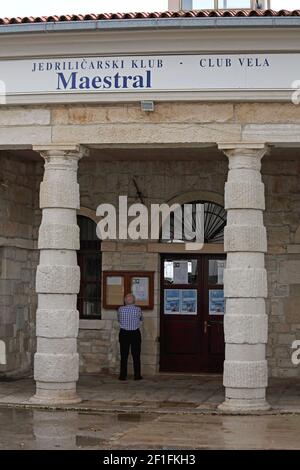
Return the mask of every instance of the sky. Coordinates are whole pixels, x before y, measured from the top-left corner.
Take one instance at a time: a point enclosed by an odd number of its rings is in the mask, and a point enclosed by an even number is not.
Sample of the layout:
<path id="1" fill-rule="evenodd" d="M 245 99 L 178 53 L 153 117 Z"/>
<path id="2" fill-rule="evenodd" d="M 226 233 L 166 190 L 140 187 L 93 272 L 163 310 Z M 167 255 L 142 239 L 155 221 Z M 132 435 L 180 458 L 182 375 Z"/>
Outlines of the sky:
<path id="1" fill-rule="evenodd" d="M 105 12 L 150 11 L 163 11 L 168 9 L 168 0 L 0 0 L 0 17 L 29 16 L 34 16 L 58 14 L 98 13 Z M 278 9 L 282 8 L 289 9 L 293 9 L 300 8 L 300 0 L 272 0 L 272 5 L 274 9 Z M 201 2 L 201 0 L 197 0 L 197 9 Z M 204 0 L 203 5 L 207 2 Z"/>

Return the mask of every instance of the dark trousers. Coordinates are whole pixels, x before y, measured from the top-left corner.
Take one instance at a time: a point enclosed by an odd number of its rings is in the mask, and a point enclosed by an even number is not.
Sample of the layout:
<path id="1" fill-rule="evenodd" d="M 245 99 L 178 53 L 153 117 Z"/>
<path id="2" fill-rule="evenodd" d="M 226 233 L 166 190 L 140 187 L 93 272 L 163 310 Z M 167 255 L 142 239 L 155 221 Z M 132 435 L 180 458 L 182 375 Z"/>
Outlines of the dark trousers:
<path id="1" fill-rule="evenodd" d="M 121 357 L 120 372 L 120 378 L 127 378 L 127 367 L 129 352 L 131 348 L 131 354 L 132 354 L 134 370 L 134 377 L 138 379 L 141 375 L 140 355 L 141 351 L 141 334 L 139 329 L 131 331 L 121 329 L 119 334 L 120 350 Z"/>

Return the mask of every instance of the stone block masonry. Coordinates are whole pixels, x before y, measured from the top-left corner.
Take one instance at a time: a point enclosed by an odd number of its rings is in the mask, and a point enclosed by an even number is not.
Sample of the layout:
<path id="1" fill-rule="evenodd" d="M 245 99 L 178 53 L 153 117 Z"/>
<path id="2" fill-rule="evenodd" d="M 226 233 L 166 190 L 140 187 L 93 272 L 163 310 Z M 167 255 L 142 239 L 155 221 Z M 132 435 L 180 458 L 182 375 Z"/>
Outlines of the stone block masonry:
<path id="1" fill-rule="evenodd" d="M 36 179 L 35 170 L 35 164 L 22 162 L 3 154 L 0 158 L 0 340 L 3 344 L 4 358 L 0 363 L 0 375 L 11 376 L 18 376 L 32 373 L 33 354 L 36 346 L 35 331 L 36 298 L 35 287 L 35 275 L 38 258 L 38 253 L 34 248 L 33 232 L 34 216 L 35 183 Z"/>

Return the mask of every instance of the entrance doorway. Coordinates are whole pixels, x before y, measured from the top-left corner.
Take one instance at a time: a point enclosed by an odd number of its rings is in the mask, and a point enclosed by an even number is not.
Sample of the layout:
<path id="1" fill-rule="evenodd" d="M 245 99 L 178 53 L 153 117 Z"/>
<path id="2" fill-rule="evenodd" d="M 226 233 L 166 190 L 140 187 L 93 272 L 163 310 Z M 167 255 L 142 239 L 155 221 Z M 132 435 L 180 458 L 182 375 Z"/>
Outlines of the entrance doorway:
<path id="1" fill-rule="evenodd" d="M 225 255 L 161 255 L 161 304 L 160 337 L 160 371 L 171 372 L 187 372 L 191 373 L 208 372 L 219 373 L 223 371 L 223 365 L 225 350 L 223 325 L 224 311 L 223 282 L 223 272 L 226 260 Z"/>

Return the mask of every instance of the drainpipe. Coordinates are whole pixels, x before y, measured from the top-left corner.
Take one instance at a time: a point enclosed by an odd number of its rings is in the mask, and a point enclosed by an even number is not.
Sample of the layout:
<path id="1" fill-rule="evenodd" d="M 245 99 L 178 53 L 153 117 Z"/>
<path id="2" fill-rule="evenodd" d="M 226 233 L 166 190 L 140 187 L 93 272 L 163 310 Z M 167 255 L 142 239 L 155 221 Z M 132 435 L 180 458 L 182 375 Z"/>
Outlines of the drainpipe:
<path id="1" fill-rule="evenodd" d="M 252 0 L 251 3 L 251 8 L 254 9 L 264 9 L 262 10 L 270 9 L 271 7 L 271 0 Z"/>

